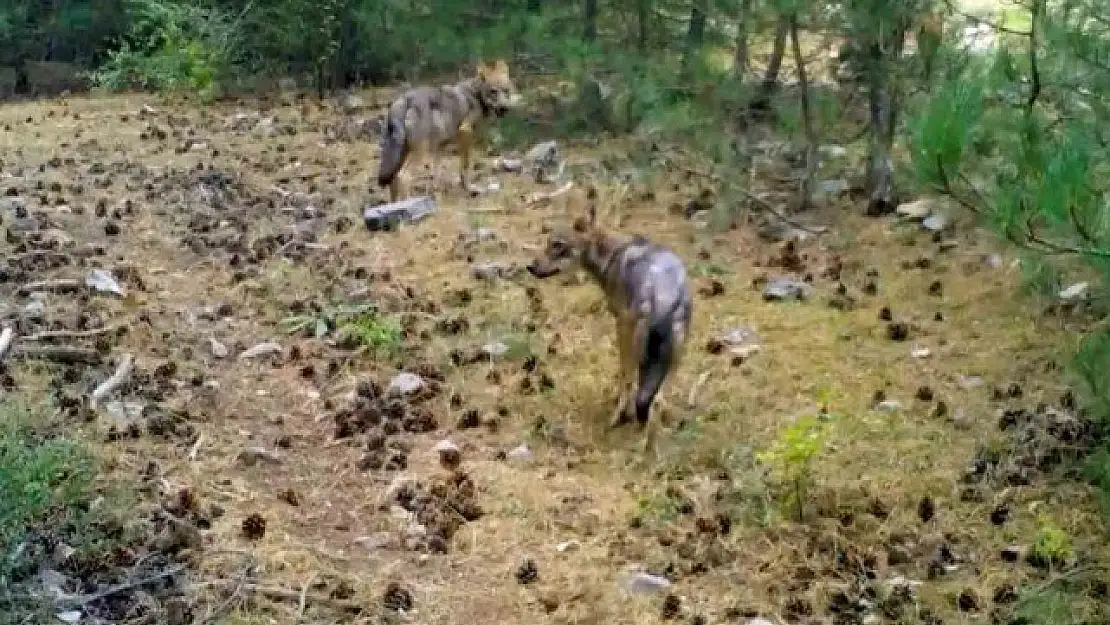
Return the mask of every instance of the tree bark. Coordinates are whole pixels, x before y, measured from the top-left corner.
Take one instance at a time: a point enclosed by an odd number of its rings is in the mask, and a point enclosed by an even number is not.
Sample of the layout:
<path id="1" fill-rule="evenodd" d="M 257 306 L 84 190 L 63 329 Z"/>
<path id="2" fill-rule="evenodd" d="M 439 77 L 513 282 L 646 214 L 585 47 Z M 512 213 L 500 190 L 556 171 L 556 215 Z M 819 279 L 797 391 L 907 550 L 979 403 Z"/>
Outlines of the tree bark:
<path id="1" fill-rule="evenodd" d="M 817 164 L 817 150 L 816 139 L 813 126 L 807 73 L 799 39 L 797 14 L 792 14 L 789 20 L 789 28 L 793 54 L 799 79 L 800 98 L 806 147 L 805 158 L 805 172 L 799 192 L 799 208 L 804 209 L 809 208 L 812 200 L 813 186 Z"/>
<path id="2" fill-rule="evenodd" d="M 741 0 L 738 18 L 736 44 L 736 49 L 734 59 L 734 74 L 738 80 L 742 83 L 749 68 L 749 38 L 748 21 L 751 16 L 751 8 L 752 0 Z"/>
<path id="3" fill-rule="evenodd" d="M 682 64 L 683 73 L 688 72 L 695 58 L 700 52 L 703 45 L 707 15 L 709 8 L 709 0 L 694 0 L 691 10 L 689 25 L 685 45 L 685 49 Z"/>
<path id="4" fill-rule="evenodd" d="M 759 92 L 753 100 L 752 109 L 762 109 L 768 106 L 771 97 L 777 89 L 780 70 L 785 53 L 787 37 L 789 33 L 789 21 L 786 16 L 780 15 L 777 19 L 772 53 L 761 84 Z"/>
<path id="5" fill-rule="evenodd" d="M 640 52 L 645 52 L 648 48 L 649 39 L 650 0 L 636 0 L 637 25 L 638 29 L 637 36 L 637 47 Z"/>
<path id="6" fill-rule="evenodd" d="M 895 207 L 895 198 L 893 174 L 892 149 L 897 120 L 898 99 L 889 69 L 895 61 L 900 59 L 905 39 L 905 30 L 893 34 L 889 41 L 890 59 L 883 54 L 883 47 L 879 40 L 869 41 L 866 49 L 870 116 L 871 149 L 867 178 L 867 189 L 869 196 L 867 215 L 878 216 L 892 213 Z"/>
<path id="7" fill-rule="evenodd" d="M 597 37 L 597 21 L 598 5 L 597 0 L 585 0 L 584 5 L 584 26 L 583 39 L 588 42 L 594 42 Z"/>

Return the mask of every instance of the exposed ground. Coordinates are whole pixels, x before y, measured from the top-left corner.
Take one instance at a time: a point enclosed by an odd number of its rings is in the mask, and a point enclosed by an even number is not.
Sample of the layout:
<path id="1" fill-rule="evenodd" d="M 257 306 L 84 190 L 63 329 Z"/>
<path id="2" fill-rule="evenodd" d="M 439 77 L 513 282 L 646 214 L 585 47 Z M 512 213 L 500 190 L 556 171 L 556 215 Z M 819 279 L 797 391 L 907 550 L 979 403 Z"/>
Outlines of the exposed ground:
<path id="1" fill-rule="evenodd" d="M 62 341 L 103 350 L 104 362 L 44 367 L 10 356 L 8 370 L 24 392 L 56 388 L 73 428 L 96 439 L 118 478 L 139 484 L 147 506 L 134 517 L 157 535 L 118 567 L 138 566 L 147 551 L 169 552 L 193 565 L 185 600 L 161 604 L 130 596 L 158 621 L 181 612 L 209 622 L 372 622 L 400 614 L 413 623 L 646 623 L 668 618 L 714 623 L 766 618 L 773 623 L 958 623 L 1005 619 L 1023 588 L 1042 586 L 1053 574 L 1003 549 L 1028 551 L 1038 533 L 1069 536 L 1080 565 L 1107 559 L 1100 514 L 1084 487 L 1054 478 L 1088 435 L 1066 395 L 1057 358 L 1076 338 L 1064 318 L 1040 314 L 1021 294 L 1012 255 L 958 218 L 940 243 L 918 224 L 861 217 L 858 203 L 840 196 L 807 220 L 831 228 L 787 253 L 750 223 L 717 235 L 668 209 L 697 198 L 703 179 L 680 168 L 651 170 L 621 192 L 627 145 L 564 150 L 576 176 L 596 182 L 628 228 L 672 245 L 687 259 L 699 289 L 693 334 L 683 367 L 665 390 L 675 425 L 661 437 L 661 458 L 647 469 L 637 464 L 640 439 L 633 430 L 606 434 L 601 426 L 613 400 L 613 327 L 597 288 L 574 276 L 538 283 L 517 272 L 498 279 L 476 279 L 473 268 L 489 262 L 524 264 L 543 242 L 542 225 L 560 217 L 560 202 L 526 207 L 522 194 L 558 187 L 493 170 L 494 156 L 482 160 L 479 182 L 498 179 L 501 190 L 470 199 L 454 188 L 441 196 L 437 214 L 394 232 L 368 232 L 360 221 L 377 152 L 374 136 L 336 141 L 375 113 L 307 102 L 222 104 L 200 108 L 137 96 L 7 105 L 0 109 L 5 313 L 20 335 L 120 325 L 124 331 Z M 801 522 L 755 454 L 783 439 L 782 429 L 823 409 L 825 437 Z M 358 302 L 377 305 L 380 319 L 360 318 L 356 339 L 284 332 L 280 320 Z M 109 269 L 127 294 L 50 293 L 37 304 L 17 287 L 38 280 L 85 277 L 92 268 Z M 136 357 L 131 381 L 109 396 L 98 416 L 72 404 L 111 374 L 124 353 Z M 806 301 L 764 302 L 760 276 L 812 277 Z M 424 376 L 427 387 L 410 400 L 381 398 L 399 369 Z M 1104 615 L 1098 584 L 1080 590 L 1075 622 Z M 762 348 L 737 357 L 719 339 L 746 326 Z M 669 588 L 629 593 L 634 570 L 670 578 Z M 444 469 L 434 447 L 447 438 L 461 451 L 459 469 Z M 491 341 L 503 343 L 505 354 L 467 362 Z M 272 340 L 282 351 L 245 359 L 242 352 Z M 763 164 L 784 173 L 787 161 L 771 153 Z M 784 191 L 766 171 L 758 190 Z"/>

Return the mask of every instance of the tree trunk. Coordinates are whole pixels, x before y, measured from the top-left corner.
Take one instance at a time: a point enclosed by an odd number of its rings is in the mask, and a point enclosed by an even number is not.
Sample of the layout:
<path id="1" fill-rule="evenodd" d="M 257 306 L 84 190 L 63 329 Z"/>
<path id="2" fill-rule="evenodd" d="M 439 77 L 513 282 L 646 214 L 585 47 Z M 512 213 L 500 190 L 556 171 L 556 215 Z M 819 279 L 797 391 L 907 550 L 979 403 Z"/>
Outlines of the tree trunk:
<path id="1" fill-rule="evenodd" d="M 741 0 L 738 19 L 736 43 L 736 49 L 734 59 L 734 74 L 739 82 L 743 83 L 746 74 L 749 68 L 749 38 L 748 21 L 751 17 L 751 6 L 752 0 Z"/>
<path id="2" fill-rule="evenodd" d="M 777 19 L 772 54 L 765 72 L 759 92 L 753 100 L 752 109 L 763 109 L 768 106 L 771 97 L 777 89 L 780 70 L 785 53 L 787 37 L 789 33 L 789 20 L 784 16 L 780 15 Z"/>
<path id="3" fill-rule="evenodd" d="M 637 25 L 638 29 L 637 38 L 637 47 L 640 52 L 646 52 L 648 48 L 649 38 L 650 0 L 636 0 Z"/>
<path id="4" fill-rule="evenodd" d="M 595 42 L 597 35 L 597 19 L 598 5 L 597 0 L 585 0 L 584 7 L 584 30 L 583 37 L 586 42 Z"/>
<path id="5" fill-rule="evenodd" d="M 884 57 L 881 42 L 872 40 L 866 48 L 870 113 L 871 150 L 867 178 L 867 189 L 869 196 L 867 215 L 878 216 L 892 213 L 895 207 L 895 199 L 893 173 L 892 148 L 897 119 L 898 102 L 895 88 L 889 68 L 900 59 L 905 38 L 905 30 L 894 33 L 890 41 L 890 59 Z"/>
<path id="6" fill-rule="evenodd" d="M 817 164 L 817 148 L 811 113 L 810 95 L 808 89 L 808 81 L 804 58 L 801 51 L 797 14 L 790 15 L 789 26 L 793 54 L 799 79 L 800 95 L 800 100 L 806 146 L 805 159 L 805 172 L 799 192 L 799 209 L 805 209 L 810 207 L 813 193 L 813 186 Z"/>
<path id="7" fill-rule="evenodd" d="M 703 45 L 707 15 L 709 8 L 709 0 L 694 0 L 691 10 L 689 25 L 685 43 L 685 49 L 682 64 L 683 74 L 687 73 L 690 69 L 694 60 L 700 52 Z"/>

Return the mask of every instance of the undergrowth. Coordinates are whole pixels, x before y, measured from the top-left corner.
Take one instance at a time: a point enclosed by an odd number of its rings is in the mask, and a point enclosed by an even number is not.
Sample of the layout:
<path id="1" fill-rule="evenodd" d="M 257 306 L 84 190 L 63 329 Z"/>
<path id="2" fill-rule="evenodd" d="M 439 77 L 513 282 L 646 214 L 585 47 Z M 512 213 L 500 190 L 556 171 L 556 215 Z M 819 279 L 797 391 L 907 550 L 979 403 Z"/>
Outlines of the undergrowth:
<path id="1" fill-rule="evenodd" d="M 43 566 L 48 565 L 62 569 L 95 570 L 112 551 L 129 540 L 129 531 L 124 519 L 131 507 L 125 495 L 115 487 L 102 492 L 94 486 L 100 465 L 83 440 L 66 435 L 50 418 L 56 411 L 47 403 L 33 403 L 8 395 L 0 406 L 0 589 L 22 589 Z M 21 622 L 48 607 L 40 604 L 33 594 L 21 590 L 15 594 L 0 591 L 0 622 Z"/>

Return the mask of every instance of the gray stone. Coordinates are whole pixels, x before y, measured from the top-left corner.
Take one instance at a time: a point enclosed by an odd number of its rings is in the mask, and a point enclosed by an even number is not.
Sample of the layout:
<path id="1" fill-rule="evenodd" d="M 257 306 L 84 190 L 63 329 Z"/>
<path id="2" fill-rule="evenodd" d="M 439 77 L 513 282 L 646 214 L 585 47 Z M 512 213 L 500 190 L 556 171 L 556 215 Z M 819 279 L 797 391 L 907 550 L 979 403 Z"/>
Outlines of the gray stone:
<path id="1" fill-rule="evenodd" d="M 273 341 L 269 341 L 254 345 L 243 352 L 239 356 L 240 359 L 250 359 L 264 356 L 281 354 L 283 350 L 282 346 L 278 343 Z"/>
<path id="2" fill-rule="evenodd" d="M 630 575 L 625 581 L 624 587 L 633 594 L 646 594 L 660 591 L 670 587 L 673 584 L 666 578 L 641 572 L 637 572 Z"/>
<path id="3" fill-rule="evenodd" d="M 421 390 L 426 384 L 425 380 L 420 376 L 416 374 L 408 372 L 401 372 L 394 376 L 390 382 L 388 389 L 389 394 L 407 395 Z"/>
<path id="4" fill-rule="evenodd" d="M 402 222 L 417 222 L 432 214 L 436 209 L 436 204 L 434 199 L 428 196 L 421 196 L 390 203 L 364 207 L 364 222 L 370 231 L 392 230 L 396 225 Z"/>
<path id="5" fill-rule="evenodd" d="M 765 301 L 783 301 L 795 299 L 800 300 L 806 299 L 812 293 L 812 287 L 806 283 L 793 279 L 776 277 L 771 279 L 765 287 L 763 291 L 763 297 Z"/>

